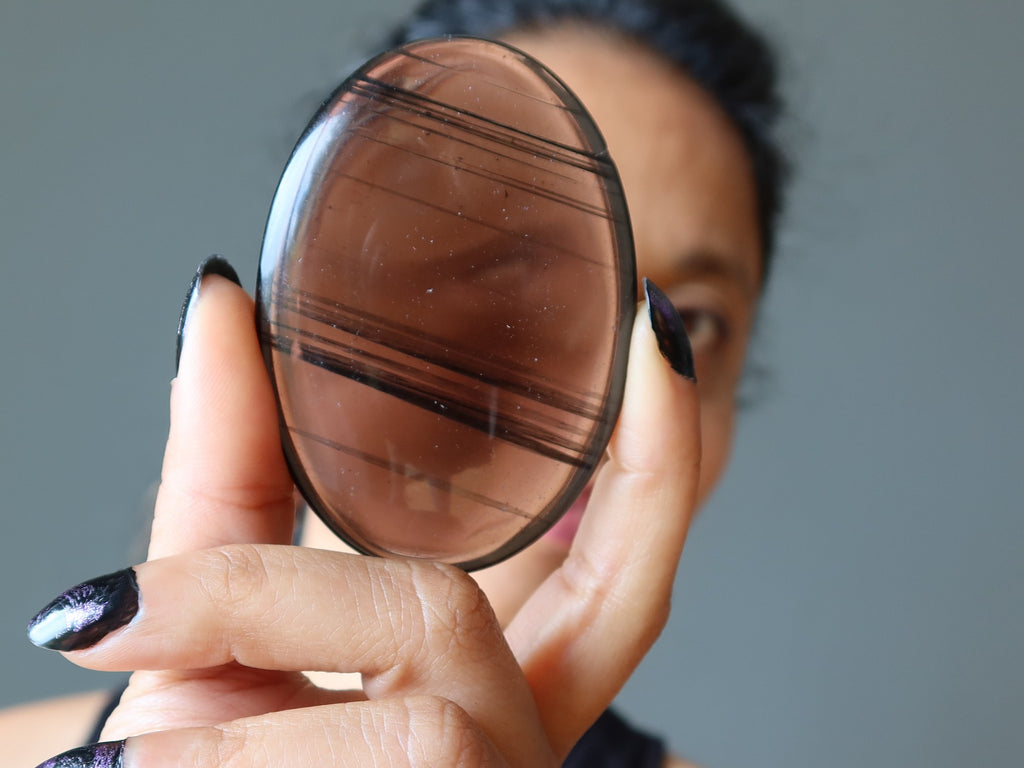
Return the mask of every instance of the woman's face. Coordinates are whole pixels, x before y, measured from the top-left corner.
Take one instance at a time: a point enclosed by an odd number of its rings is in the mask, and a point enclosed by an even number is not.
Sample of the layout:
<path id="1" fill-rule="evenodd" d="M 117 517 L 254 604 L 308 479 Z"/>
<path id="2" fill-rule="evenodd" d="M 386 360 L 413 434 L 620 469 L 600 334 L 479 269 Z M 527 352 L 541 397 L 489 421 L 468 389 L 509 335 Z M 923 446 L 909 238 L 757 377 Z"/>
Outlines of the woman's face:
<path id="1" fill-rule="evenodd" d="M 702 441 L 701 500 L 712 490 L 725 466 L 732 440 L 736 395 L 761 283 L 761 254 L 756 215 L 756 202 L 747 153 L 735 129 L 711 98 L 693 82 L 652 53 L 613 34 L 586 27 L 568 26 L 507 35 L 505 40 L 534 56 L 562 78 L 583 102 L 601 129 L 623 182 L 633 228 L 639 277 L 647 276 L 672 299 L 686 322 L 694 351 L 701 398 Z M 581 501 L 550 534 L 508 561 L 476 574 L 503 623 L 507 622 L 530 593 L 564 559 L 583 508 Z M 314 521 L 305 540 L 318 546 L 337 546 L 341 543 Z"/>
<path id="2" fill-rule="evenodd" d="M 610 32 L 569 25 L 540 32 L 521 32 L 504 38 L 548 66 L 576 93 L 600 127 L 623 182 L 632 224 L 639 277 L 647 276 L 671 298 L 685 320 L 695 355 L 701 402 L 702 450 L 700 502 L 712 491 L 726 465 L 732 441 L 738 387 L 761 286 L 762 256 L 755 195 L 748 154 L 735 128 L 714 101 L 699 86 L 651 52 Z M 551 533 L 509 561 L 477 574 L 504 624 L 523 601 L 565 557 L 582 509 L 573 509 Z"/>

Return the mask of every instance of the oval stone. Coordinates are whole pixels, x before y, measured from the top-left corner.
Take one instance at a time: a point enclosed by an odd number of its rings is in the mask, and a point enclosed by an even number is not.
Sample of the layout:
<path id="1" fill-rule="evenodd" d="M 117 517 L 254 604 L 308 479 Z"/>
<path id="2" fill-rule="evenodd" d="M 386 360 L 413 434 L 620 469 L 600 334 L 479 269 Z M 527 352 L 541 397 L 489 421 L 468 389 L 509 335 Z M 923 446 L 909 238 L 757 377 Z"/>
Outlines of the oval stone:
<path id="1" fill-rule="evenodd" d="M 629 336 L 636 303 L 636 277 L 631 233 L 621 184 L 595 124 L 573 94 L 540 63 L 504 44 L 470 38 L 419 41 L 379 56 L 354 73 L 325 104 L 303 135 L 288 162 L 271 208 L 260 263 L 257 293 L 259 334 L 278 401 L 284 450 L 296 483 L 313 510 L 345 541 L 364 553 L 436 559 L 473 570 L 519 551 L 549 528 L 583 490 L 605 449 L 621 403 Z"/>

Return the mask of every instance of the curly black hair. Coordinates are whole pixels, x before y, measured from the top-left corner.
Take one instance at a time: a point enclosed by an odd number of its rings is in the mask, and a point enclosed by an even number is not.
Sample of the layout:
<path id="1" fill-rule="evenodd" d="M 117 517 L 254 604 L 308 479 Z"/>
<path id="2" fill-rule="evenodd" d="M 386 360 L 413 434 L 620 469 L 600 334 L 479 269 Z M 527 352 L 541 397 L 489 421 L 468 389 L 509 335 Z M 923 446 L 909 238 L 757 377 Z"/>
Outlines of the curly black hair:
<path id="1" fill-rule="evenodd" d="M 764 275 L 768 275 L 790 165 L 774 133 L 784 108 L 779 90 L 777 56 L 768 41 L 719 0 L 427 0 L 390 34 L 385 43 L 391 48 L 421 38 L 448 35 L 499 37 L 504 33 L 575 19 L 606 27 L 628 36 L 655 51 L 680 68 L 711 95 L 735 125 L 750 155 L 758 204 L 759 227 L 764 254 Z"/>

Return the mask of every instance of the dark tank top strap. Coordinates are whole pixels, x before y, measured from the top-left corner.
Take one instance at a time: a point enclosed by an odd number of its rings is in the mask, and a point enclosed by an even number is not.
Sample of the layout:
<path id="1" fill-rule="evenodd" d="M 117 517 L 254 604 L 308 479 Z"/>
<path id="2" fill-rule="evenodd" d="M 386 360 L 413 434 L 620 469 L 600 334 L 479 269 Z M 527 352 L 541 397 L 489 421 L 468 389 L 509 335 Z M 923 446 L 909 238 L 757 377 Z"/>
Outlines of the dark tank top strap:
<path id="1" fill-rule="evenodd" d="M 101 733 L 109 717 L 118 704 L 122 695 L 126 689 L 128 684 L 127 679 L 111 691 L 106 703 L 97 718 L 88 739 L 86 743 L 91 744 L 99 742 Z"/>
<path id="2" fill-rule="evenodd" d="M 563 768 L 662 768 L 665 760 L 665 748 L 662 740 L 637 730 L 612 711 L 608 709 L 582 737 L 563 764 Z"/>

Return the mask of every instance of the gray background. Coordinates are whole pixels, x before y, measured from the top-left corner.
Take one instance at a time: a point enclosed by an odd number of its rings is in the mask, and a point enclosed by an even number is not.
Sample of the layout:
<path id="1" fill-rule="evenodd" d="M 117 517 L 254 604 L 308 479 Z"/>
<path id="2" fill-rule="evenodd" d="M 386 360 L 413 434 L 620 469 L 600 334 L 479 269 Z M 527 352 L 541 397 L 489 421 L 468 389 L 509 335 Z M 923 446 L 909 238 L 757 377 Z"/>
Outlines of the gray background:
<path id="1" fill-rule="evenodd" d="M 1020 2 L 743 0 L 742 6 L 784 44 L 796 114 L 786 132 L 800 166 L 779 266 L 765 306 L 756 356 L 772 375 L 753 390 L 755 403 L 743 416 L 733 469 L 695 527 L 682 566 L 671 626 L 621 698 L 631 716 L 667 734 L 674 748 L 709 766 L 1017 765 L 1024 751 L 1024 560 L 1021 377 L 1024 165 Z M 76 669 L 24 641 L 23 622 L 60 588 L 132 562 L 161 455 L 178 307 L 194 265 L 212 251 L 228 255 L 252 287 L 265 210 L 292 142 L 315 102 L 356 59 L 358 46 L 400 15 L 407 2 L 116 2 L 112 0 L 4 0 L 0 8 L 0 452 L 0 482 L 5 520 L 0 548 L 0 705 L 108 684 L 109 678 Z"/>

